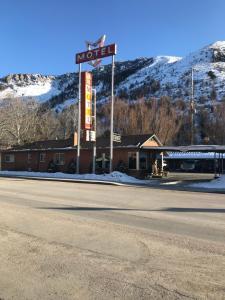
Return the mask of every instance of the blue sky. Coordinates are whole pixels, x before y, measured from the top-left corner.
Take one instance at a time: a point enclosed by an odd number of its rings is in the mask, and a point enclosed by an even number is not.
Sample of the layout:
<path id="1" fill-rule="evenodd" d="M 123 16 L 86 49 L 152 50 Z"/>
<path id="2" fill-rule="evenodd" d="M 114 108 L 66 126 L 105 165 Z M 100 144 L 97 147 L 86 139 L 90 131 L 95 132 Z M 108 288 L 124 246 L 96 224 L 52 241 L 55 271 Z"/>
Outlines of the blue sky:
<path id="1" fill-rule="evenodd" d="M 95 40 L 103 34 L 107 35 L 106 43 L 117 42 L 118 46 L 117 60 L 125 60 L 143 56 L 168 55 L 183 56 L 217 40 L 225 40 L 225 0 L 219 0 L 110 0 L 28 0 L 0 0 L 1 47 L 0 52 L 0 77 L 10 73 L 27 73 L 60 74 L 73 71 L 77 68 L 74 63 L 74 53 L 86 50 L 84 40 Z"/>

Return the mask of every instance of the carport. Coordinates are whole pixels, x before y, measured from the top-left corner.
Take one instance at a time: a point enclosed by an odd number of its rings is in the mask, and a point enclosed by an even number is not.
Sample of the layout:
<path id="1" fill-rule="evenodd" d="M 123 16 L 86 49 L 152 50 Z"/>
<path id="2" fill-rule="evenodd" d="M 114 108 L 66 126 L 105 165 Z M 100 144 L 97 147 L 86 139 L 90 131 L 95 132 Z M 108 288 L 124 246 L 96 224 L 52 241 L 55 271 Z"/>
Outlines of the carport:
<path id="1" fill-rule="evenodd" d="M 214 153 L 214 176 L 216 177 L 219 175 L 224 173 L 224 164 L 223 162 L 225 150 L 225 145 L 189 145 L 187 146 L 161 146 L 157 147 L 143 146 L 142 149 L 147 151 L 150 150 L 154 150 L 158 152 L 164 153 L 177 152 L 187 153 L 189 152 L 204 153 L 211 152 L 209 153 Z M 163 155 L 161 155 L 161 158 L 163 162 L 163 160 Z M 162 164 L 162 170 L 163 168 L 163 163 Z"/>

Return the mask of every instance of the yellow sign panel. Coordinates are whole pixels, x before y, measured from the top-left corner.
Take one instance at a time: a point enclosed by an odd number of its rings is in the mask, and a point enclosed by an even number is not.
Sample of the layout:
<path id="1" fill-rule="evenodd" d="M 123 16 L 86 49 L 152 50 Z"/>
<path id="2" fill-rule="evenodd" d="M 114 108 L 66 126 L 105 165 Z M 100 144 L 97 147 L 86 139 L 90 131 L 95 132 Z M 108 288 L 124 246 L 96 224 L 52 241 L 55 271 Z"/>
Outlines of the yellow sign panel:
<path id="1" fill-rule="evenodd" d="M 81 120 L 82 128 L 85 129 L 91 129 L 92 125 L 92 74 L 87 72 L 82 72 L 82 78 L 81 76 L 82 81 L 81 88 L 82 86 L 81 96 L 82 94 L 81 101 L 81 111 L 82 109 L 81 115 L 82 119 Z"/>

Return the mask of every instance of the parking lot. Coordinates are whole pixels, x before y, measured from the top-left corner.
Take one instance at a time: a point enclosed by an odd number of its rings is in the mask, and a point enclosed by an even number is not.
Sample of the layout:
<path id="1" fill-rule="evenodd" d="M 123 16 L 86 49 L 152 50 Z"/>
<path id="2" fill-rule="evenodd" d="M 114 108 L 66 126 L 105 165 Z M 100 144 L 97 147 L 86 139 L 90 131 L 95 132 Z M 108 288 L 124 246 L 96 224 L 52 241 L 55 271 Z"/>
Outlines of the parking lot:
<path id="1" fill-rule="evenodd" d="M 0 299 L 225 299 L 225 198 L 223 194 L 183 191 L 147 187 L 121 186 L 41 181 L 11 178 L 0 178 L 0 185 L 0 293 Z"/>

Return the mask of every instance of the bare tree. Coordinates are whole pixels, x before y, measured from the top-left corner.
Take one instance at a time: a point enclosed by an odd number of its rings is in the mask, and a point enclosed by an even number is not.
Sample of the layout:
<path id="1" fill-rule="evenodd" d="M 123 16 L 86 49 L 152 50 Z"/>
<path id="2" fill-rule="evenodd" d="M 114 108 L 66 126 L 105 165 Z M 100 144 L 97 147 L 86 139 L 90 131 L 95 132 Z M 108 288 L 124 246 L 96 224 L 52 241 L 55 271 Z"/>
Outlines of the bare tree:
<path id="1" fill-rule="evenodd" d="M 0 130 L 1 134 L 0 135 L 2 139 L 7 141 L 10 143 L 20 144 L 34 140 L 37 138 L 36 125 L 37 127 L 38 117 L 37 113 L 38 111 L 38 104 L 34 101 L 32 99 L 25 101 L 19 98 L 13 99 L 6 99 L 1 103 L 0 118 Z"/>
<path id="2" fill-rule="evenodd" d="M 77 105 L 71 105 L 71 106 L 65 109 L 60 113 L 57 116 L 57 117 L 59 124 L 59 133 L 61 138 L 67 138 L 71 136 L 77 129 L 78 112 L 78 108 Z"/>
<path id="3" fill-rule="evenodd" d="M 123 134 L 147 134 L 153 133 L 157 134 L 163 143 L 171 143 L 175 141 L 176 137 L 181 125 L 180 113 L 168 97 L 162 97 L 160 100 L 152 99 L 146 102 L 144 99 L 140 99 L 140 100 L 130 104 L 127 102 L 119 99 L 115 102 L 114 121 L 115 127 L 115 131 L 119 132 Z M 110 104 L 106 104 L 101 110 L 99 117 L 103 125 L 105 130 L 109 130 Z"/>
<path id="4" fill-rule="evenodd" d="M 224 131 L 225 125 L 225 102 L 216 105 L 216 109 L 211 112 L 208 110 L 203 110 L 200 116 L 201 120 L 201 125 L 202 135 L 203 139 L 207 137 L 208 143 L 215 144 L 225 144 L 225 129 Z"/>

